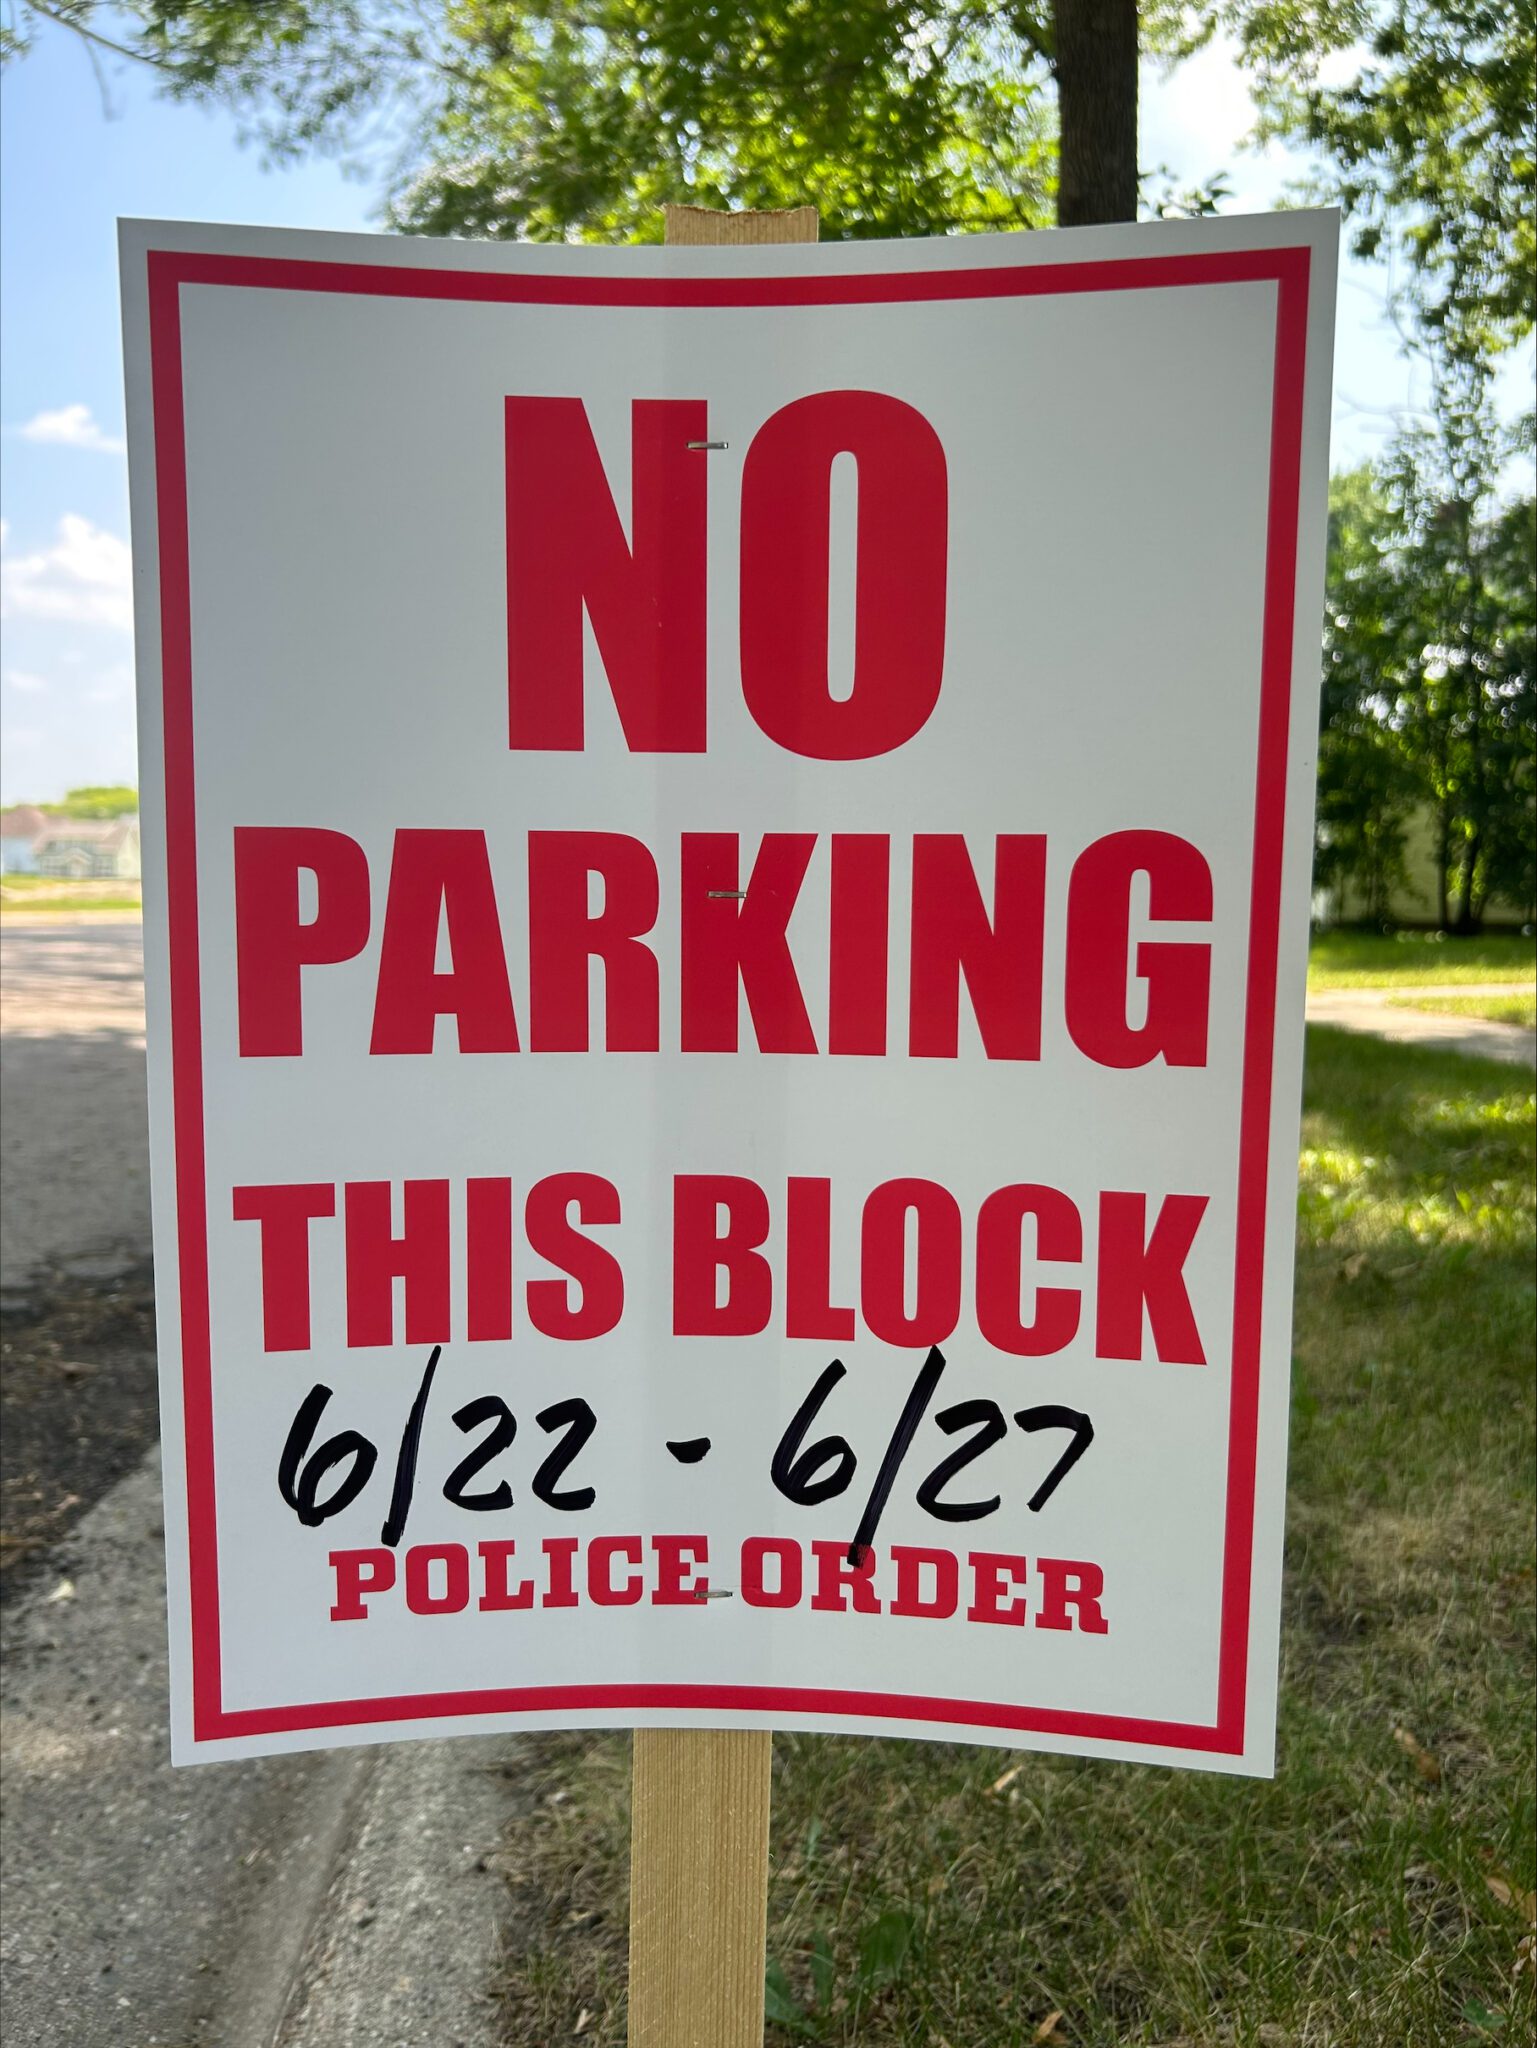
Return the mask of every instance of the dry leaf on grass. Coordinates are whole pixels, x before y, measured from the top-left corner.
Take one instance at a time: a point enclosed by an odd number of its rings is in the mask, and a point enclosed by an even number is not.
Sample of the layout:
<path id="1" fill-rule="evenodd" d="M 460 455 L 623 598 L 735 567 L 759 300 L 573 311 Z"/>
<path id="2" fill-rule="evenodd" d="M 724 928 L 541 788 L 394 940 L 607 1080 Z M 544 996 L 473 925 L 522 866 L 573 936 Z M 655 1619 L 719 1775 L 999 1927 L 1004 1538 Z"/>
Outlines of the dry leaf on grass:
<path id="1" fill-rule="evenodd" d="M 1488 1890 L 1501 1903 L 1513 1907 L 1526 1919 L 1537 1926 L 1537 1894 L 1524 1891 L 1502 1876 L 1489 1874 L 1485 1879 Z"/>
<path id="2" fill-rule="evenodd" d="M 1038 2046 L 1058 2038 L 1058 2029 L 1064 2013 L 1060 2010 L 1053 2010 L 1037 2027 L 1033 2036 L 1033 2042 Z"/>
<path id="3" fill-rule="evenodd" d="M 593 2014 L 591 2010 L 584 2007 L 580 2011 L 573 2029 L 573 2035 L 579 2035 L 586 2031 L 592 2020 Z"/>
<path id="4" fill-rule="evenodd" d="M 1421 1778 L 1428 1784 L 1439 1784 L 1442 1780 L 1442 1768 L 1439 1762 L 1417 1739 L 1410 1731 L 1402 1727 L 1395 1727 L 1392 1732 L 1395 1741 L 1411 1759 Z"/>
<path id="5" fill-rule="evenodd" d="M 1346 1280 L 1352 1282 L 1359 1278 L 1367 1263 L 1368 1255 L 1364 1249 L 1356 1252 L 1342 1262 L 1341 1272 Z"/>
<path id="6" fill-rule="evenodd" d="M 999 1794 L 1009 1786 L 1022 1772 L 1024 1765 L 1020 1763 L 1013 1766 L 1007 1770 L 997 1779 L 993 1782 L 989 1789 L 991 1794 L 995 1795 Z"/>

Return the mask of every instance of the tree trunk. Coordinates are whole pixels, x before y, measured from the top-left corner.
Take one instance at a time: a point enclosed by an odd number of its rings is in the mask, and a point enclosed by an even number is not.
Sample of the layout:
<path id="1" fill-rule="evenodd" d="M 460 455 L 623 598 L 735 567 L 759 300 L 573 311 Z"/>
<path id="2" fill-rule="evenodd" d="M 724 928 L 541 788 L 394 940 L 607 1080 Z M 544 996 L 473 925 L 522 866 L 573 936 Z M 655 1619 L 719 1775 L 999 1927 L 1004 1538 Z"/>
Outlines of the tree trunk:
<path id="1" fill-rule="evenodd" d="M 1479 661 L 1483 584 L 1473 545 L 1473 505 L 1465 502 L 1461 508 L 1461 532 L 1464 572 L 1469 590 L 1464 620 L 1463 651 L 1468 690 L 1468 747 L 1471 771 L 1466 803 L 1472 814 L 1471 827 L 1464 848 L 1458 930 L 1463 935 L 1475 935 L 1481 927 L 1481 905 L 1476 898 L 1479 858 L 1483 848 L 1485 822 L 1488 812 L 1482 745 L 1483 677 Z"/>
<path id="2" fill-rule="evenodd" d="M 1481 927 L 1481 918 L 1475 898 L 1476 878 L 1481 836 L 1476 829 L 1467 835 L 1461 854 L 1459 900 L 1455 931 L 1460 937 L 1477 935 Z"/>
<path id="3" fill-rule="evenodd" d="M 1060 126 L 1058 225 L 1066 227 L 1136 219 L 1137 194 L 1138 0 L 1054 0 L 1056 76 Z"/>
<path id="4" fill-rule="evenodd" d="M 1438 929 L 1445 934 L 1449 928 L 1449 913 L 1450 909 L 1448 871 L 1450 856 L 1450 828 L 1447 802 L 1443 798 L 1439 813 L 1438 906 Z"/>

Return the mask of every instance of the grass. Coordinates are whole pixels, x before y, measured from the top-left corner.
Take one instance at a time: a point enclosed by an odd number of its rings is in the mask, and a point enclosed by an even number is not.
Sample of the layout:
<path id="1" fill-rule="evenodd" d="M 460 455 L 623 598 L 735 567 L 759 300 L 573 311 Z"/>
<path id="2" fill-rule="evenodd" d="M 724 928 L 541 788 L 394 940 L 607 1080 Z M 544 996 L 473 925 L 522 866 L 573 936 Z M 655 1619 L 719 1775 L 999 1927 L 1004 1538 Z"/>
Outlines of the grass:
<path id="1" fill-rule="evenodd" d="M 9 874 L 0 883 L 0 914 L 47 915 L 99 911 L 137 911 L 142 909 L 141 889 L 137 882 L 104 880 L 73 882 L 66 879 L 28 874 Z"/>
<path id="2" fill-rule="evenodd" d="M 45 917 L 66 914 L 110 912 L 142 912 L 142 900 L 137 896 L 118 895 L 98 897 L 83 897 L 72 895 L 62 895 L 57 898 L 16 902 L 0 898 L 0 916 Z"/>
<path id="3" fill-rule="evenodd" d="M 1298 1311 L 1278 1778 L 1264 1783 L 986 1749 L 792 1735 L 776 1737 L 768 2038 L 775 2048 L 1138 2048 L 1444 2048 L 1460 2043 L 1529 2044 L 1534 2034 L 1533 1510 L 1533 1105 L 1529 1078 L 1493 1064 L 1326 1030 L 1311 1032 L 1299 1213 Z M 504 2037 L 521 2048 L 622 2042 L 628 1744 L 622 1735 L 550 1738 L 542 1804 L 510 1830 L 505 1855 L 520 1932 L 504 1985 Z"/>
<path id="4" fill-rule="evenodd" d="M 1519 992 L 1506 995 L 1466 996 L 1447 995 L 1434 997 L 1389 999 L 1389 1007 L 1413 1009 L 1443 1015 L 1469 1016 L 1488 1021 L 1518 1025 L 1530 1030 L 1537 1026 L 1537 992 Z"/>
<path id="5" fill-rule="evenodd" d="M 1537 936 L 1503 932 L 1462 939 L 1425 931 L 1405 931 L 1389 934 L 1336 929 L 1315 933 L 1310 950 L 1308 981 L 1310 988 L 1454 986 L 1503 981 L 1531 984 L 1537 976 Z"/>

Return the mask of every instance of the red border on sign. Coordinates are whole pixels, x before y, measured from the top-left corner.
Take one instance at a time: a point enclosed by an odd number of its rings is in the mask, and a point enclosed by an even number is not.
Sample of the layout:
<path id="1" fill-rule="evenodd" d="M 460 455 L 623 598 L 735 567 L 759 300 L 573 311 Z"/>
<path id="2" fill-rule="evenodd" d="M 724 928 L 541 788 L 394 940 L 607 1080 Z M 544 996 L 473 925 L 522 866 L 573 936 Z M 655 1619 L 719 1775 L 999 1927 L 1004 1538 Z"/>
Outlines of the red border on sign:
<path id="1" fill-rule="evenodd" d="M 1291 682 L 1310 251 L 1294 248 L 911 273 L 717 278 L 529 275 L 149 250 L 147 264 L 160 572 L 171 1031 L 191 1620 L 193 1733 L 197 1741 L 453 1717 L 626 1709 L 888 1718 L 1238 1756 L 1243 1752 L 1248 1666 L 1267 1186 Z M 1241 1096 L 1228 1461 L 1216 1722 L 1212 1726 L 911 1695 L 825 1689 L 708 1685 L 620 1685 L 504 1688 L 242 1709 L 223 1707 L 212 1400 L 197 872 L 191 613 L 180 305 L 183 284 L 495 303 L 630 307 L 761 306 L 897 303 L 1211 286 L 1274 281 L 1277 298 L 1249 945 Z"/>

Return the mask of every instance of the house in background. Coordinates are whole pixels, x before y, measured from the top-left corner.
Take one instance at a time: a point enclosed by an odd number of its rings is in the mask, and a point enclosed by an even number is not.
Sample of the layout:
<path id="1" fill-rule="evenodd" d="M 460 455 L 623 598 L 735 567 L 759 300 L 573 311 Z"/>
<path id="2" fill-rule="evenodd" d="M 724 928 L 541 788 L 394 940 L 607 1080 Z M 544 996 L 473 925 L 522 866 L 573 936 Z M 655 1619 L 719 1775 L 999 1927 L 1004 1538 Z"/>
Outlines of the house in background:
<path id="1" fill-rule="evenodd" d="M 39 874 L 62 879 L 138 879 L 140 875 L 140 831 L 137 816 L 112 819 L 44 819 L 44 828 L 33 843 L 34 871 Z"/>
<path id="2" fill-rule="evenodd" d="M 1380 918 L 1392 926 L 1408 929 L 1436 929 L 1440 915 L 1440 856 L 1436 815 L 1430 805 L 1419 805 L 1406 818 L 1400 873 L 1386 892 L 1386 901 L 1374 909 L 1371 893 L 1358 877 L 1344 873 L 1331 887 L 1314 891 L 1313 921 L 1321 925 L 1371 923 Z M 1482 909 L 1482 928 L 1489 931 L 1524 930 L 1537 916 L 1533 906 L 1492 894 Z"/>
<path id="3" fill-rule="evenodd" d="M 32 805 L 17 805 L 0 811 L 0 874 L 28 874 L 37 872 L 35 842 L 51 823 L 43 811 Z"/>

